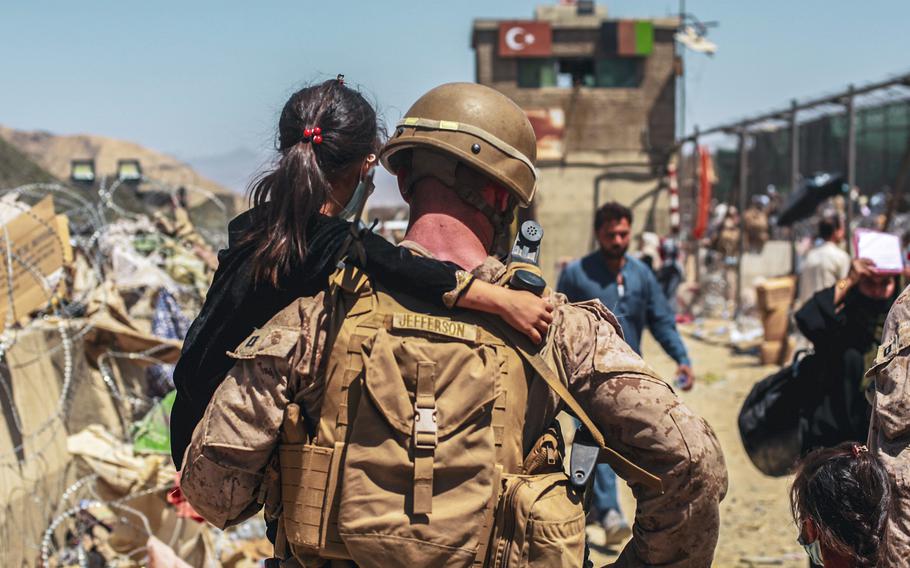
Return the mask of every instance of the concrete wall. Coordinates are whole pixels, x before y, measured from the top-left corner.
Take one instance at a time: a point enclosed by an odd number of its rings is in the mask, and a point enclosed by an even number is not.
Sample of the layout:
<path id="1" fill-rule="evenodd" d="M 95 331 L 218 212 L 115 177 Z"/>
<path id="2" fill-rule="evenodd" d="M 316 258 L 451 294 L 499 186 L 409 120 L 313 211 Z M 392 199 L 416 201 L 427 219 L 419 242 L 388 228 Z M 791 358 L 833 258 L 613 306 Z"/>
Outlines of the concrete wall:
<path id="1" fill-rule="evenodd" d="M 538 194 L 535 200 L 535 215 L 545 231 L 541 260 L 544 275 L 548 282 L 555 285 L 559 267 L 565 260 L 577 258 L 593 250 L 594 186 L 595 179 L 606 171 L 612 172 L 610 176 L 600 182 L 598 206 L 608 201 L 615 200 L 627 206 L 633 206 L 633 234 L 638 235 L 645 229 L 665 234 L 669 231 L 668 214 L 668 199 L 666 191 L 654 193 L 658 180 L 648 174 L 641 174 L 642 168 L 614 168 L 573 166 L 561 167 L 541 167 Z M 646 160 L 647 156 L 638 156 L 639 162 Z"/>

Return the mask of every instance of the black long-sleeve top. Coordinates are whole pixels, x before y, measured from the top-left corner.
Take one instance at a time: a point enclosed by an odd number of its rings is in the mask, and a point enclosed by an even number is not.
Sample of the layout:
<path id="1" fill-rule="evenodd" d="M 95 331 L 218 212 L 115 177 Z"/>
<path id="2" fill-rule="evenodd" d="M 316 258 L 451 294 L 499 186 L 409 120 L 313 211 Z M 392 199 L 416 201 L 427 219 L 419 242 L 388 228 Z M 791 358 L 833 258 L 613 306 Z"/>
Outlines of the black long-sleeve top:
<path id="1" fill-rule="evenodd" d="M 319 214 L 309 222 L 307 228 L 308 253 L 304 261 L 293 266 L 287 274 L 282 275 L 278 286 L 253 282 L 252 271 L 255 243 L 240 243 L 255 213 L 251 210 L 235 218 L 229 225 L 229 247 L 219 252 L 219 265 L 201 311 L 189 329 L 173 376 L 177 394 L 171 419 L 171 451 L 176 467 L 180 468 L 185 449 L 214 392 L 234 361 L 225 354 L 297 297 L 314 295 L 326 288 L 339 251 L 350 232 L 350 222 Z M 405 248 L 393 245 L 378 235 L 365 231 L 362 241 L 366 255 L 363 263 L 353 254 L 348 260 L 388 287 L 438 305 L 444 305 L 443 297 L 458 287 L 458 265 L 425 258 L 413 254 Z"/>
<path id="2" fill-rule="evenodd" d="M 878 346 L 883 322 L 891 301 L 876 301 L 865 297 L 855 288 L 850 290 L 840 306 L 834 302 L 835 290 L 833 286 L 814 294 L 795 315 L 796 323 L 803 335 L 813 343 L 815 354 L 799 365 L 799 379 L 805 386 L 801 424 L 801 441 L 803 454 L 818 447 L 830 447 L 845 441 L 863 442 L 867 435 L 871 410 L 864 393 L 863 374 L 870 365 Z"/>

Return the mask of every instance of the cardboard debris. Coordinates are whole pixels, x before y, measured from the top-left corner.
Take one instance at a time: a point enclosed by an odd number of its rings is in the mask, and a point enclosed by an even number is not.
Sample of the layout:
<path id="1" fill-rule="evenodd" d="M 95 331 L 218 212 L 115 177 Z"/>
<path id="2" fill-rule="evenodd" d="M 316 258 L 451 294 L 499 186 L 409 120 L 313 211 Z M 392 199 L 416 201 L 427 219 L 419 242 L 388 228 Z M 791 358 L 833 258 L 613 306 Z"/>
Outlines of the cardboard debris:
<path id="1" fill-rule="evenodd" d="M 55 214 L 52 196 L 47 196 L 30 208 L 21 203 L 4 200 L 2 206 L 4 210 L 0 215 L 6 222 L 0 226 L 0 332 L 6 327 L 8 321 L 18 321 L 25 318 L 31 313 L 50 304 L 56 295 L 56 286 L 49 286 L 48 280 L 68 262 L 72 261 L 73 256 L 66 217 Z M 6 266 L 10 257 L 7 252 L 13 254 L 11 267 Z M 12 296 L 12 308 L 10 308 L 10 296 Z M 10 293 L 10 279 L 12 284 Z"/>
<path id="2" fill-rule="evenodd" d="M 790 310 L 795 296 L 796 288 L 795 278 L 790 276 L 767 279 L 756 287 L 757 299 L 757 306 L 761 315 L 765 342 L 771 342 L 782 343 L 787 334 L 788 323 Z"/>
<path id="3" fill-rule="evenodd" d="M 242 530 L 246 524 L 224 533 L 196 520 L 166 497 L 176 475 L 168 450 L 168 419 L 172 397 L 161 401 L 150 390 L 149 367 L 175 363 L 180 354 L 182 333 L 170 334 L 154 328 L 161 290 L 169 290 L 179 314 L 189 316 L 200 308 L 214 265 L 200 251 L 205 242 L 182 212 L 175 212 L 174 235 L 164 234 L 154 227 L 147 215 L 108 215 L 103 202 L 86 215 L 81 190 L 73 195 L 80 206 L 67 199 L 53 198 L 75 191 L 59 185 L 50 189 L 12 190 L 0 196 L 0 330 L 5 339 L 0 360 L 0 463 L 0 504 L 7 513 L 0 518 L 0 566 L 38 566 L 47 552 L 47 566 L 76 566 L 85 558 L 90 565 L 143 566 L 214 566 L 228 559 L 235 568 L 254 566 L 271 551 L 262 540 L 266 529 Z M 45 197 L 29 198 L 41 191 Z"/>
<path id="4" fill-rule="evenodd" d="M 99 425 L 93 425 L 80 432 L 67 438 L 67 448 L 70 453 L 84 461 L 88 466 L 106 485 L 108 489 L 114 492 L 113 497 L 120 497 L 145 488 L 169 484 L 174 472 L 165 465 L 165 460 L 159 456 L 138 456 L 134 454 L 132 445 L 121 442 Z"/>

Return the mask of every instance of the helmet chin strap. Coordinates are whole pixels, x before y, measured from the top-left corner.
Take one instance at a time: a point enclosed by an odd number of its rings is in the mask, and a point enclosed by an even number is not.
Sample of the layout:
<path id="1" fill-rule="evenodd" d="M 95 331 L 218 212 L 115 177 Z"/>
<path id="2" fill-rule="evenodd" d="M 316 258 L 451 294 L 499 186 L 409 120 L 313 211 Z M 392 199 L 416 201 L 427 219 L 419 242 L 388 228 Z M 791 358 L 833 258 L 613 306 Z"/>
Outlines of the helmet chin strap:
<path id="1" fill-rule="evenodd" d="M 509 204 L 505 211 L 499 212 L 492 206 L 484 200 L 481 194 L 478 190 L 456 183 L 453 189 L 460 199 L 480 211 L 489 221 L 493 229 L 493 237 L 491 242 L 490 249 L 486 252 L 491 252 L 502 235 L 507 234 L 514 217 L 515 198 L 509 195 Z"/>
<path id="2" fill-rule="evenodd" d="M 494 247 L 503 234 L 507 234 L 514 217 L 516 198 L 510 194 L 507 209 L 500 212 L 483 198 L 481 189 L 488 181 L 486 177 L 463 164 L 457 159 L 439 152 L 423 149 L 416 149 L 413 154 L 407 180 L 405 184 L 407 194 L 411 193 L 414 185 L 423 177 L 433 177 L 456 193 L 462 201 L 479 210 L 489 221 L 493 229 L 493 237 L 490 247 Z"/>

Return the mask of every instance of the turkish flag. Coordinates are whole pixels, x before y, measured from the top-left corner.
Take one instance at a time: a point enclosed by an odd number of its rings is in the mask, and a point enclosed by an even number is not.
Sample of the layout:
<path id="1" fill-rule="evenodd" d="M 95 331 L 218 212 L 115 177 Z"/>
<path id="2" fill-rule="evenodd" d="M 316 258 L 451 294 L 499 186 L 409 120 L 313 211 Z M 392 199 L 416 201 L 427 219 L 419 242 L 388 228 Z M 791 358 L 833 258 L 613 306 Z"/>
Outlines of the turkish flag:
<path id="1" fill-rule="evenodd" d="M 551 55 L 552 49 L 552 30 L 549 23 L 533 21 L 513 21 L 500 23 L 499 32 L 499 56 L 504 57 L 543 57 Z"/>

